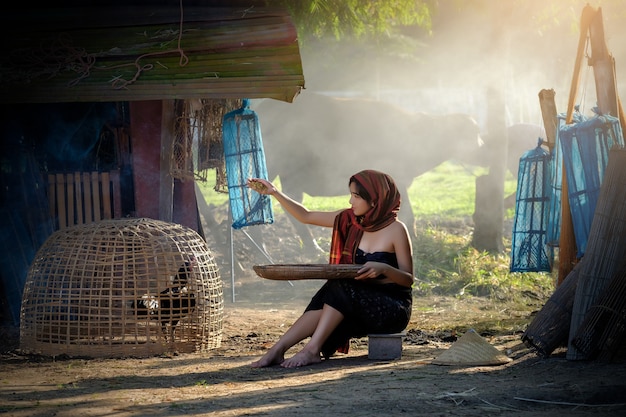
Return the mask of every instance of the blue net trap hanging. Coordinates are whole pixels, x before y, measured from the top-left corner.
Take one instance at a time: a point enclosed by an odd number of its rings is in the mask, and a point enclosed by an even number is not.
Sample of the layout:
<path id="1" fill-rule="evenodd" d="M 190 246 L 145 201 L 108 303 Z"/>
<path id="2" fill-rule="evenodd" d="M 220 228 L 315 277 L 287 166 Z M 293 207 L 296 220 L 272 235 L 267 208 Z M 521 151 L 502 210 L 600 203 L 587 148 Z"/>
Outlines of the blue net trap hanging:
<path id="1" fill-rule="evenodd" d="M 562 195 L 563 161 L 561 147 L 559 144 L 559 137 L 560 127 L 564 126 L 566 121 L 566 114 L 562 113 L 557 116 L 559 127 L 556 132 L 557 136 L 555 142 L 556 146 L 553 146 L 551 150 L 551 176 L 552 174 L 550 205 L 550 217 L 548 223 L 547 241 L 550 246 L 559 248 L 560 240 L 562 209 L 561 199 Z M 578 111 L 578 106 L 576 106 L 576 110 L 573 114 L 573 119 L 574 123 L 579 123 L 588 119 Z"/>
<path id="2" fill-rule="evenodd" d="M 247 187 L 247 179 L 252 178 L 268 179 L 268 175 L 265 158 L 259 121 L 256 113 L 249 108 L 249 99 L 244 99 L 241 108 L 225 114 L 223 118 L 223 141 L 230 206 L 234 229 L 239 229 L 245 226 L 273 223 L 273 213 L 271 201 L 269 196 L 260 194 Z"/>
<path id="3" fill-rule="evenodd" d="M 547 244 L 553 247 L 558 247 L 560 243 L 560 236 L 562 209 L 561 201 L 562 187 L 562 180 L 563 168 L 560 147 L 555 146 L 551 149 L 550 158 L 550 165 L 551 181 L 549 193 L 550 193 L 550 200 L 549 217 L 547 227 L 547 236 L 546 238 Z"/>
<path id="4" fill-rule="evenodd" d="M 548 243 L 547 233 L 550 216 L 550 207 L 552 180 L 551 154 L 540 146 L 543 140 L 539 139 L 537 147 L 524 153 L 520 159 L 516 197 L 516 209 L 512 237 L 512 246 L 510 272 L 551 272 L 554 254 L 553 248 Z"/>
<path id="5" fill-rule="evenodd" d="M 562 126 L 559 132 L 559 145 L 561 149 L 568 189 L 568 196 L 577 250 L 577 257 L 581 258 L 585 252 L 588 238 L 602 182 L 608 161 L 609 150 L 615 146 L 624 148 L 624 139 L 618 118 L 606 115 L 599 115 L 581 122 Z"/>

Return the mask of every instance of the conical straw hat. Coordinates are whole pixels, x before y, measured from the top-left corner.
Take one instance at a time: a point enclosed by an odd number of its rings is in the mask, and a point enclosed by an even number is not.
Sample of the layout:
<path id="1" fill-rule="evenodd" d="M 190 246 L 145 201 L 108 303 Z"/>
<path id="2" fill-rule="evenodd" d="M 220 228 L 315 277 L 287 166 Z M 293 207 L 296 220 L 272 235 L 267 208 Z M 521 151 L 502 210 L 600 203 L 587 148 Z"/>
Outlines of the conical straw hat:
<path id="1" fill-rule="evenodd" d="M 499 365 L 507 363 L 512 360 L 490 344 L 472 329 L 470 329 L 454 343 L 444 352 L 431 362 L 438 365 L 463 365 L 474 366 Z"/>

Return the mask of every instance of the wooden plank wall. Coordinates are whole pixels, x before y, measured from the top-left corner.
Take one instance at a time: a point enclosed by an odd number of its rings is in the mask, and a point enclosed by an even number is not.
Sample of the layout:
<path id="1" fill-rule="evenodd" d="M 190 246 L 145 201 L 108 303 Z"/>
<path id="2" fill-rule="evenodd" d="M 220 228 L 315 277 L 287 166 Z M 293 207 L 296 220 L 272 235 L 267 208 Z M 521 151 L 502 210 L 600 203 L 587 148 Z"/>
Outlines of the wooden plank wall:
<path id="1" fill-rule="evenodd" d="M 73 225 L 86 224 L 105 219 L 121 218 L 122 214 L 121 202 L 120 175 L 119 170 L 107 172 L 90 172 L 52 173 L 48 174 L 48 193 L 50 214 L 56 221 L 57 231 Z"/>

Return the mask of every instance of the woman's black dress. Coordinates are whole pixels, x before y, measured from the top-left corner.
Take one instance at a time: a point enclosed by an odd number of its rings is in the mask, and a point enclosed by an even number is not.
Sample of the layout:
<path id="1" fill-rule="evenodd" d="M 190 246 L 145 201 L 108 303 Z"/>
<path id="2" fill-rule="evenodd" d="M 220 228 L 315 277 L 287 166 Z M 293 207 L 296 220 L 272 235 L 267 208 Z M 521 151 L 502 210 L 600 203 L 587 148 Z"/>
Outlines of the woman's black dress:
<path id="1" fill-rule="evenodd" d="M 411 315 L 412 305 L 412 295 L 411 288 L 404 287 L 394 283 L 382 284 L 373 283 L 369 281 L 358 281 L 351 279 L 333 279 L 326 282 L 313 297 L 305 311 L 314 310 L 319 310 L 326 304 L 338 310 L 344 315 L 344 319 L 327 340 L 322 348 L 322 355 L 327 358 L 338 349 L 346 345 L 351 337 L 362 337 L 372 333 L 393 333 L 403 331 L 408 324 Z M 395 253 L 383 252 L 365 253 L 357 248 L 355 263 L 362 264 L 371 261 L 386 263 L 397 268 L 398 266 Z"/>

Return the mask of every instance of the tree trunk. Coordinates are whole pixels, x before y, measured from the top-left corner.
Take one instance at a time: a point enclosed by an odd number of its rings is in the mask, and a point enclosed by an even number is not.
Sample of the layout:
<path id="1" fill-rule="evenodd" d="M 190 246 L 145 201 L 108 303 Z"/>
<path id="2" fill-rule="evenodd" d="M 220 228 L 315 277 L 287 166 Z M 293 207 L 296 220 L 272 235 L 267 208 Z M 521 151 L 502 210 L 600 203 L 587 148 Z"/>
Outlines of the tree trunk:
<path id="1" fill-rule="evenodd" d="M 488 92 L 489 143 L 485 144 L 493 151 L 488 174 L 477 178 L 476 183 L 475 212 L 473 217 L 474 223 L 474 232 L 472 246 L 480 251 L 499 252 L 504 251 L 503 236 L 504 212 L 504 187 L 508 147 L 504 100 L 501 91 L 493 89 Z"/>
<path id="2" fill-rule="evenodd" d="M 503 193 L 499 193 L 501 197 L 496 197 L 501 186 L 498 182 L 496 176 L 490 173 L 476 178 L 476 190 L 475 211 L 473 216 L 474 224 L 474 230 L 472 244 L 473 247 L 480 251 L 487 251 L 493 253 L 498 253 L 504 250 L 503 239 Z"/>

